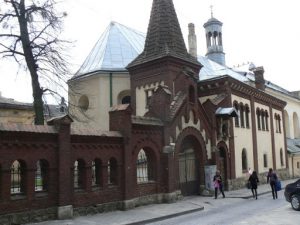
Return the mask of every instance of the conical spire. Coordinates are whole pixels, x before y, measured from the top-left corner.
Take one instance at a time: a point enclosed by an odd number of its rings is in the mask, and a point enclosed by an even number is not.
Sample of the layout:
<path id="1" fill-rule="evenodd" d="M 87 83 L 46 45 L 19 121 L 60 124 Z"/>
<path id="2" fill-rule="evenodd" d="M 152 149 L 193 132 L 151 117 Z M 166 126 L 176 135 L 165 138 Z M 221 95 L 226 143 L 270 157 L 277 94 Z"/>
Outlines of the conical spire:
<path id="1" fill-rule="evenodd" d="M 182 34 L 178 20 L 172 0 L 153 0 L 152 8 L 151 12 L 150 21 L 148 27 L 147 35 L 143 52 L 134 60 L 127 66 L 130 67 L 136 65 L 166 56 L 171 56 L 195 63 L 199 64 L 187 51 Z"/>

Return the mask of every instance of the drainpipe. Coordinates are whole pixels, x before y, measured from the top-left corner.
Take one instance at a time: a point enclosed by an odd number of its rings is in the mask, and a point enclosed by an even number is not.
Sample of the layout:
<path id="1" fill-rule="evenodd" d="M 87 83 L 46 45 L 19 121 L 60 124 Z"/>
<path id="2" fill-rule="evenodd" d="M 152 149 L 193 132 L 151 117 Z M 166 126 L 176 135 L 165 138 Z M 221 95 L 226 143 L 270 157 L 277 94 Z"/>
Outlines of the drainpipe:
<path id="1" fill-rule="evenodd" d="M 110 107 L 112 107 L 113 103 L 113 98 L 112 100 L 113 95 L 112 88 L 113 88 L 112 79 L 112 73 L 110 73 L 109 76 L 109 80 L 110 88 L 109 92 L 111 93 L 109 93 L 110 99 Z"/>

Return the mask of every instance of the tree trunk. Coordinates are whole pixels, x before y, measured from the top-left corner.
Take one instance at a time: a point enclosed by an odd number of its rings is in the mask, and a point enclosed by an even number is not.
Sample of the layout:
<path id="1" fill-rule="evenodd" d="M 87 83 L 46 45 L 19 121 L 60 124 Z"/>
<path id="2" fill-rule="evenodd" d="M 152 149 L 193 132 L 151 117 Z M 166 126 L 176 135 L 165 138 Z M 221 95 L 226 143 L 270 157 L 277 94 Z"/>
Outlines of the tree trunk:
<path id="1" fill-rule="evenodd" d="M 21 0 L 19 6 L 19 13 L 18 17 L 20 28 L 20 34 L 26 62 L 29 70 L 30 71 L 32 87 L 33 95 L 33 99 L 34 99 L 33 103 L 35 115 L 35 124 L 38 125 L 43 125 L 44 123 L 43 100 L 42 101 L 43 91 L 41 87 L 40 86 L 40 82 L 39 84 L 37 69 L 38 67 L 33 56 L 29 36 L 25 11 L 25 0 Z"/>

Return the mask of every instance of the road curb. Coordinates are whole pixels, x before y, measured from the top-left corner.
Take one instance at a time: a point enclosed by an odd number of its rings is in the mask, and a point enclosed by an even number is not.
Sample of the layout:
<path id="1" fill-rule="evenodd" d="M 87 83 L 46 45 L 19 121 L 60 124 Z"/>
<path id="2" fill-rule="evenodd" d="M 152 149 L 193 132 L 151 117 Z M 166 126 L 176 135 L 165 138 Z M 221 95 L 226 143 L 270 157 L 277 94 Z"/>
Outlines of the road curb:
<path id="1" fill-rule="evenodd" d="M 172 214 L 162 216 L 149 219 L 147 219 L 135 222 L 129 223 L 124 224 L 126 225 L 140 225 L 149 223 L 154 222 L 161 221 L 163 220 L 172 218 L 183 215 L 193 213 L 195 212 L 204 210 L 204 206 L 201 206 L 201 207 L 194 209 L 184 211 Z"/>

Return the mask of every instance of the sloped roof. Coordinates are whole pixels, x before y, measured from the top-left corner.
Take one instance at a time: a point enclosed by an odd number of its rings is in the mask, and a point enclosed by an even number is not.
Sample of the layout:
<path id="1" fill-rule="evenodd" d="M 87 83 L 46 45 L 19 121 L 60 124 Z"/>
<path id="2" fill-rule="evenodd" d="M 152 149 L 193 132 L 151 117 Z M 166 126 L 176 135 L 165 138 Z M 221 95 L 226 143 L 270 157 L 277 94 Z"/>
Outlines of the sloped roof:
<path id="1" fill-rule="evenodd" d="M 141 32 L 132 29 L 116 22 L 111 22 L 93 48 L 78 71 L 73 77 L 72 79 L 79 77 L 86 74 L 92 73 L 98 71 L 127 71 L 125 68 L 132 60 L 136 58 L 138 54 L 142 52 L 144 46 L 145 38 L 145 34 Z"/>
<path id="2" fill-rule="evenodd" d="M 177 58 L 179 58 L 192 63 L 199 64 L 199 62 L 187 52 L 187 51 L 183 37 L 175 10 L 174 5 L 172 0 L 154 0 L 152 6 L 149 25 L 148 26 L 148 30 L 145 42 L 145 46 L 143 52 L 127 66 L 130 67 L 150 61 L 167 56 L 171 56 Z"/>
<path id="3" fill-rule="evenodd" d="M 96 71 L 122 71 L 127 72 L 126 66 L 139 55 L 143 51 L 146 37 L 144 33 L 135 30 L 115 22 L 111 22 L 94 47 L 78 71 L 73 77 L 72 79 L 93 75 Z M 250 70 L 256 66 L 252 63 L 246 64 L 242 66 L 231 68 L 219 64 L 211 60 L 204 56 L 200 56 L 196 57 L 202 66 L 199 75 L 199 81 L 202 81 L 226 75 L 245 83 L 252 83 L 254 80 L 254 73 Z M 272 89 L 294 97 L 290 92 L 279 86 L 269 81 L 266 81 L 266 86 Z"/>
<path id="4" fill-rule="evenodd" d="M 288 153 L 293 154 L 300 154 L 300 139 L 291 139 L 287 138 L 286 141 L 287 139 L 287 147 Z"/>

